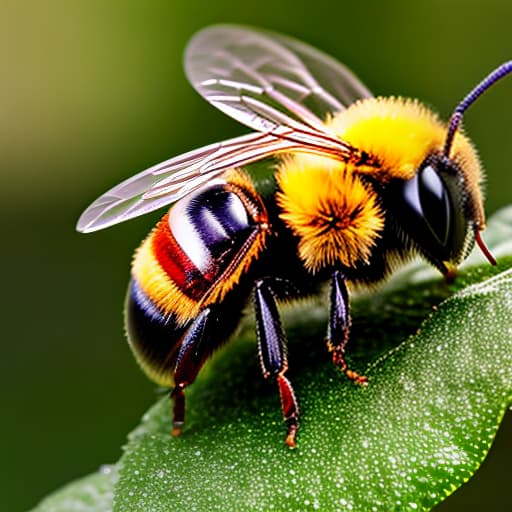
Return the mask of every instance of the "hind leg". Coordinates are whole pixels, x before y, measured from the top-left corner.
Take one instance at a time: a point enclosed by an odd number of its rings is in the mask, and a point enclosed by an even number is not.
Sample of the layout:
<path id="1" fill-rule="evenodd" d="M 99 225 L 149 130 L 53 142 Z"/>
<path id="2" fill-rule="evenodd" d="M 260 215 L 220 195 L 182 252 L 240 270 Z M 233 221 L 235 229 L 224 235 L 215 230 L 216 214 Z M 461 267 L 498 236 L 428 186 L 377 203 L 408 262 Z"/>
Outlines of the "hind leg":
<path id="1" fill-rule="evenodd" d="M 196 318 L 192 323 L 186 332 L 182 340 L 179 352 L 176 359 L 174 374 L 174 378 L 175 386 L 170 395 L 174 402 L 173 417 L 172 435 L 176 436 L 180 434 L 184 425 L 185 415 L 185 398 L 184 389 L 189 385 L 193 383 L 206 360 L 208 356 L 213 350 L 212 344 L 214 327 L 218 325 L 218 314 L 215 314 L 212 307 L 206 307 Z"/>
<path id="2" fill-rule="evenodd" d="M 171 397 L 174 403 L 174 416 L 172 433 L 177 436 L 182 429 L 185 416 L 185 388 L 193 383 L 207 359 L 220 345 L 226 341 L 238 325 L 249 291 L 244 288 L 226 297 L 221 304 L 212 304 L 199 311 L 196 316 L 184 325 L 178 322 L 175 316 L 162 314 L 142 291 L 135 281 L 131 281 L 126 304 L 126 329 L 130 346 L 138 362 L 150 378 L 161 386 L 172 388 Z"/>

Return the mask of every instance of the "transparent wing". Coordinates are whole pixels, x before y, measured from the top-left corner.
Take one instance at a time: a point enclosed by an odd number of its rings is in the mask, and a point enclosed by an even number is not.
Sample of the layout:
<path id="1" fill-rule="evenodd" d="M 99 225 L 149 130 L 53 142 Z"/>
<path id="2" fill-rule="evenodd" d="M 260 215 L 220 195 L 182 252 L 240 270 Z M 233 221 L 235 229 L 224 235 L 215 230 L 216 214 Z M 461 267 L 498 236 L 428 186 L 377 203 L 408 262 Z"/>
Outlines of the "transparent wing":
<path id="1" fill-rule="evenodd" d="M 211 179 L 229 169 L 242 166 L 282 152 L 297 151 L 329 156 L 344 161 L 354 153 L 341 141 L 313 131 L 304 132 L 282 127 L 271 134 L 256 132 L 213 144 L 170 159 L 143 171 L 119 184 L 93 202 L 82 214 L 77 224 L 77 231 L 88 232 L 96 231 L 155 210 L 175 202 Z"/>
<path id="2" fill-rule="evenodd" d="M 77 231 L 88 232 L 102 229 L 173 203 L 221 173 L 282 152 L 297 151 L 312 153 L 344 160 L 354 157 L 358 152 L 326 129 L 324 122 L 327 115 L 343 110 L 356 99 L 371 96 L 369 92 L 348 69 L 330 57 L 309 46 L 285 36 L 234 26 L 224 25 L 205 29 L 195 36 L 188 47 L 185 58 L 187 74 L 195 87 L 207 100 L 221 110 L 257 131 L 256 132 L 201 148 L 158 164 L 126 180 L 103 195 L 87 208 L 78 221 Z"/>
<path id="3" fill-rule="evenodd" d="M 190 42 L 185 55 L 185 67 L 188 78 L 198 92 L 214 106 L 240 122 L 258 131 L 271 132 L 283 125 L 302 129 L 306 126 L 321 131 L 325 131 L 324 122 L 328 115 L 339 112 L 358 99 L 370 97 L 371 93 L 347 68 L 331 57 L 306 44 L 283 35 L 234 25 L 218 25 L 201 30 Z"/>

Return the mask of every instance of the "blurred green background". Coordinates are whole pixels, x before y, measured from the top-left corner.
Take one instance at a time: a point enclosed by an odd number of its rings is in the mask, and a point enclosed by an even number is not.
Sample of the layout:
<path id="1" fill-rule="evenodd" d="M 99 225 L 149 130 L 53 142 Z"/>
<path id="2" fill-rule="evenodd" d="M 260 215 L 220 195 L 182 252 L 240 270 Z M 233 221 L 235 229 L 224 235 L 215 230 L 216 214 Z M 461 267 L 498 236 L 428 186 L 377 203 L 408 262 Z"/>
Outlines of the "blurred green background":
<path id="1" fill-rule="evenodd" d="M 225 0 L 209 3 L 197 1 L 86 1 L 2 2 L 0 6 L 0 179 L 2 356 L 0 360 L 0 394 L 2 406 L 0 474 L 1 510 L 15 512 L 28 509 L 50 491 L 119 457 L 124 438 L 156 396 L 153 386 L 136 367 L 124 340 L 121 312 L 131 253 L 159 216 L 159 212 L 89 236 L 74 233 L 75 222 L 87 204 L 116 183 L 147 166 L 198 146 L 241 133 L 246 130 L 222 115 L 198 97 L 184 77 L 181 58 L 187 41 L 196 30 L 216 22 L 234 22 L 257 25 L 291 34 L 321 48 L 348 64 L 376 94 L 417 96 L 447 117 L 455 104 L 490 68 L 512 57 L 512 4 L 509 0 L 423 1 L 398 0 L 354 2 L 343 1 L 263 0 L 252 2 Z M 476 143 L 488 173 L 487 212 L 512 202 L 510 160 L 512 104 L 511 78 L 493 89 L 467 114 L 466 129 Z M 492 453 L 477 477 L 443 504 L 438 510 L 472 510 L 505 504 L 512 481 L 512 423 L 509 414 Z"/>

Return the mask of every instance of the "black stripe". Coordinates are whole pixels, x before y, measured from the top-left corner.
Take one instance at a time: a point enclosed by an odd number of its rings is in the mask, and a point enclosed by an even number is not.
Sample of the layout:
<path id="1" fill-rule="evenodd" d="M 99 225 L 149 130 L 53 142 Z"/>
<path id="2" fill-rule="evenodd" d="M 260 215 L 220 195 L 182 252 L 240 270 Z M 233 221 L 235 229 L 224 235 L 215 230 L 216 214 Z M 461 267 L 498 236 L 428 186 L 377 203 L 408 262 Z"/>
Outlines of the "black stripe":
<path id="1" fill-rule="evenodd" d="M 174 315 L 164 315 L 142 290 L 133 278 L 130 283 L 126 304 L 126 329 L 131 347 L 137 359 L 145 365 L 150 367 L 159 372 L 173 372 L 176 357 L 179 350 L 179 342 L 186 328 L 178 326 Z"/>
<path id="2" fill-rule="evenodd" d="M 254 228 L 246 209 L 239 197 L 233 192 L 226 189 L 224 185 L 214 185 L 196 196 L 191 198 L 186 210 L 190 222 L 214 260 L 222 259 L 227 253 L 231 254 L 239 249 L 246 240 L 249 234 Z M 242 210 L 244 215 L 239 215 Z"/>

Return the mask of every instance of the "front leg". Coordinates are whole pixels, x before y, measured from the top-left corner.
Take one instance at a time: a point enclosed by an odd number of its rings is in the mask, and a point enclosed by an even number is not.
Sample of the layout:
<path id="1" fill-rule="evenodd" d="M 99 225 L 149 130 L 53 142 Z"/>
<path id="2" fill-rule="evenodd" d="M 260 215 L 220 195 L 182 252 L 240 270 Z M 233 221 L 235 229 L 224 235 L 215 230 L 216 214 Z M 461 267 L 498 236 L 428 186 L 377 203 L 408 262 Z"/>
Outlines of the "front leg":
<path id="1" fill-rule="evenodd" d="M 256 284 L 254 298 L 257 332 L 260 360 L 263 372 L 265 378 L 271 377 L 276 378 L 279 389 L 283 414 L 287 427 L 286 444 L 293 449 L 296 445 L 296 435 L 299 424 L 299 416 L 296 398 L 291 384 L 284 375 L 287 369 L 286 339 L 273 293 L 267 281 L 259 280 Z"/>
<path id="2" fill-rule="evenodd" d="M 350 317 L 348 293 L 343 273 L 339 271 L 334 271 L 332 278 L 330 301 L 330 314 L 328 327 L 327 342 L 328 349 L 332 354 L 334 364 L 342 370 L 346 374 L 348 378 L 359 384 L 367 384 L 367 378 L 348 368 L 347 364 L 344 357 L 345 347 L 349 337 L 351 320 Z"/>

